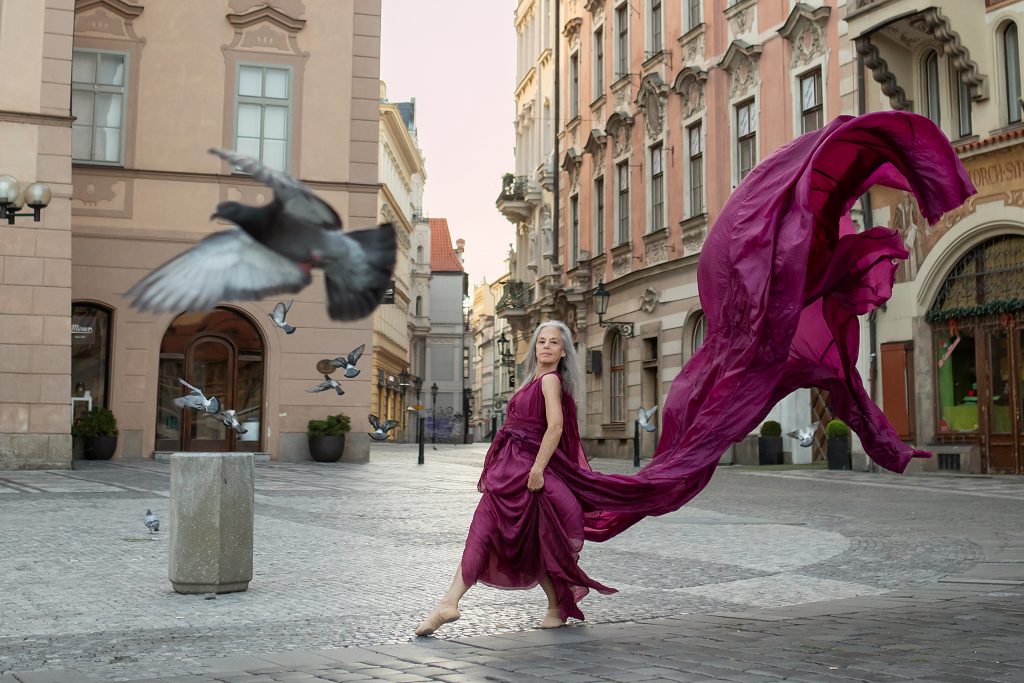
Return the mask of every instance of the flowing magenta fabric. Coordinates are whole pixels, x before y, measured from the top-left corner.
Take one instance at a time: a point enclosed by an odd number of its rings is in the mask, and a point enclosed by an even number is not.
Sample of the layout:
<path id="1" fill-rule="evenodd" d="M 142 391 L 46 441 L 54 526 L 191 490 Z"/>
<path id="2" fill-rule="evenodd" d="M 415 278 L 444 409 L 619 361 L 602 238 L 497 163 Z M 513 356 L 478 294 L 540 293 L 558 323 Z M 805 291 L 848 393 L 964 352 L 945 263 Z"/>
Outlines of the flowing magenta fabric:
<path id="1" fill-rule="evenodd" d="M 708 327 L 704 344 L 674 380 L 661 415 L 661 438 L 651 462 L 633 475 L 610 475 L 591 471 L 582 454 L 573 400 L 563 397 L 565 427 L 561 442 L 545 473 L 545 490 L 531 495 L 524 486 L 545 428 L 543 398 L 538 380 L 522 388 L 509 404 L 508 420 L 489 450 L 479 486 L 483 494 L 472 524 L 462 562 L 463 579 L 470 585 L 478 580 L 504 588 L 531 588 L 547 572 L 559 593 L 563 617 L 583 618 L 577 602 L 592 588 L 608 593 L 612 590 L 590 579 L 577 565 L 583 540 L 608 540 L 644 517 L 674 511 L 696 496 L 708 483 L 724 450 L 753 431 L 780 399 L 801 386 L 828 389 L 833 412 L 856 431 L 868 456 L 887 469 L 901 473 L 913 457 L 929 457 L 900 441 L 893 427 L 867 394 L 856 368 L 859 331 L 857 317 L 884 303 L 891 295 L 897 261 L 908 255 L 896 231 L 875 227 L 856 234 L 845 215 L 859 196 L 875 183 L 911 191 L 931 224 L 976 191 L 944 134 L 928 118 L 904 112 L 884 112 L 855 117 L 839 117 L 821 130 L 800 137 L 768 156 L 746 177 L 726 203 L 703 248 L 698 267 L 698 288 Z"/>

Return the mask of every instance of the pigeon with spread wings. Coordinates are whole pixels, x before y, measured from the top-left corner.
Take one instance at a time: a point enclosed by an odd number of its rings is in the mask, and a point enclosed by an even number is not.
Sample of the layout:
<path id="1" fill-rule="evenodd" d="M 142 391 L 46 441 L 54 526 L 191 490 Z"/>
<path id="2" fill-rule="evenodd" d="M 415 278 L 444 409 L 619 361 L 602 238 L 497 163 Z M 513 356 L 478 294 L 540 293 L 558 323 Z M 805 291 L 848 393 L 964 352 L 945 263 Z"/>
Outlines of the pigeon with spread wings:
<path id="1" fill-rule="evenodd" d="M 350 379 L 359 375 L 360 371 L 356 366 L 356 364 L 363 354 L 365 350 L 365 345 L 361 345 L 344 356 L 340 356 L 328 362 L 336 368 L 343 368 L 345 377 Z"/>
<path id="2" fill-rule="evenodd" d="M 221 402 L 216 396 L 206 397 L 201 389 L 197 388 L 178 377 L 178 382 L 190 390 L 190 394 L 185 396 L 178 397 L 174 399 L 173 403 L 180 408 L 190 408 L 204 413 L 213 414 L 219 413 L 221 409 Z"/>
<path id="3" fill-rule="evenodd" d="M 368 421 L 375 431 L 369 432 L 369 436 L 373 439 L 379 441 L 387 440 L 389 432 L 397 426 L 398 422 L 394 420 L 388 420 L 382 421 L 374 414 L 368 414 Z"/>
<path id="4" fill-rule="evenodd" d="M 296 328 L 286 322 L 286 317 L 294 301 L 287 302 L 279 302 L 274 306 L 273 311 L 267 315 L 274 325 L 282 329 L 285 333 L 290 335 L 295 332 Z"/>
<path id="5" fill-rule="evenodd" d="M 800 428 L 787 433 L 786 436 L 797 439 L 802 447 L 808 447 L 812 445 L 814 439 L 814 435 L 820 423 L 818 420 L 807 427 Z"/>
<path id="6" fill-rule="evenodd" d="M 133 307 L 145 312 L 162 313 L 211 309 L 221 301 L 258 299 L 276 294 L 298 292 L 310 284 L 312 268 L 324 270 L 329 317 L 343 321 L 365 318 L 377 307 L 390 284 L 396 259 L 397 242 L 393 226 L 389 223 L 365 230 L 341 232 L 342 223 L 335 211 L 302 183 L 283 172 L 270 169 L 253 159 L 224 149 L 209 150 L 273 190 L 274 200 L 262 206 L 251 206 L 232 201 L 219 202 L 212 217 L 226 219 L 238 226 L 212 234 L 149 274 L 126 293 Z"/>

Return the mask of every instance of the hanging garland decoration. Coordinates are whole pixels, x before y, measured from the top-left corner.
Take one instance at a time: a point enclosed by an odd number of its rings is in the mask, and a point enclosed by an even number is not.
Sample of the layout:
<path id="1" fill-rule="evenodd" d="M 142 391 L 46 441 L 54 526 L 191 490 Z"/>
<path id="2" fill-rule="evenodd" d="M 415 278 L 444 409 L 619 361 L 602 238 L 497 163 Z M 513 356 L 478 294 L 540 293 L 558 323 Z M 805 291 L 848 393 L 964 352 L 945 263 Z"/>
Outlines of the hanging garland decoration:
<path id="1" fill-rule="evenodd" d="M 975 318 L 1019 313 L 1024 311 L 1024 299 L 1015 299 L 994 301 L 984 304 L 968 307 L 961 307 L 933 310 L 929 311 L 924 318 L 929 322 L 935 322 L 953 319 Z"/>

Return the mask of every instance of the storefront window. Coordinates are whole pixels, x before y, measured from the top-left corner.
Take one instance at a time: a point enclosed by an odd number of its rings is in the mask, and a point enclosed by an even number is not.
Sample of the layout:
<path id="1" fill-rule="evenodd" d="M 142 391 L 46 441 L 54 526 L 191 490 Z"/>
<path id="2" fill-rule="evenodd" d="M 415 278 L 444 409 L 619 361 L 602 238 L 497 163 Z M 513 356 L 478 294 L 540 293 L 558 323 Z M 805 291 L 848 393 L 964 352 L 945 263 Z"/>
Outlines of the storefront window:
<path id="1" fill-rule="evenodd" d="M 109 309 L 93 304 L 77 303 L 72 305 L 71 356 L 71 373 L 72 399 L 90 399 L 93 407 L 108 407 L 108 386 L 110 371 L 110 336 L 111 314 Z M 88 408 L 89 400 L 76 400 L 72 403 L 75 417 Z"/>
<path id="2" fill-rule="evenodd" d="M 978 431 L 979 420 L 978 403 L 978 383 L 976 365 L 976 352 L 974 330 L 969 329 L 959 329 L 954 336 L 947 331 L 937 331 L 934 345 L 938 370 L 938 388 L 939 434 L 951 434 Z"/>

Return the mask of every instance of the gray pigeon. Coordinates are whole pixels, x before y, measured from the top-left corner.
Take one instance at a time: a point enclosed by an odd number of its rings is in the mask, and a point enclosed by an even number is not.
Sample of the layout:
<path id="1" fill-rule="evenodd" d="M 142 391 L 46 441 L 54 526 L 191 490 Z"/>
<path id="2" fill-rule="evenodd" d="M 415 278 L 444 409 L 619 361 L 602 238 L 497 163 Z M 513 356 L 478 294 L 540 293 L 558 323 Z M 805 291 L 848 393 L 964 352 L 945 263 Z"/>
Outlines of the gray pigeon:
<path id="1" fill-rule="evenodd" d="M 285 321 L 286 316 L 292 305 L 293 301 L 281 302 L 276 304 L 272 312 L 268 316 L 274 325 L 282 329 L 287 334 L 291 334 L 295 332 L 296 328 Z"/>
<path id="2" fill-rule="evenodd" d="M 274 190 L 274 200 L 258 208 L 229 200 L 218 204 L 211 218 L 223 218 L 239 226 L 214 233 L 144 277 L 126 293 L 133 307 L 145 312 L 156 313 L 208 310 L 223 301 L 256 299 L 287 292 L 299 292 L 312 282 L 311 269 L 321 267 L 325 276 L 328 316 L 343 321 L 365 318 L 378 306 L 391 282 L 397 247 L 395 231 L 390 223 L 359 231 L 343 232 L 340 216 L 305 185 L 282 172 L 269 169 L 252 158 L 216 148 L 210 151 Z"/>
<path id="3" fill-rule="evenodd" d="M 798 429 L 787 433 L 787 436 L 799 440 L 801 447 L 810 447 L 813 443 L 814 435 L 820 423 L 818 420 L 807 427 Z"/>
<path id="4" fill-rule="evenodd" d="M 361 345 L 345 356 L 340 356 L 330 361 L 330 364 L 337 368 L 344 368 L 344 376 L 350 379 L 360 375 L 360 370 L 355 367 L 358 360 L 363 354 L 365 350 L 365 345 Z"/>
<path id="5" fill-rule="evenodd" d="M 652 432 L 656 431 L 656 425 L 651 422 L 651 418 L 655 416 L 658 406 L 656 405 L 649 409 L 645 409 L 641 406 L 638 410 L 638 420 L 640 428 L 648 432 Z"/>
<path id="6" fill-rule="evenodd" d="M 241 425 L 237 419 L 235 410 L 231 409 L 219 412 L 215 417 L 225 425 L 225 426 L 234 430 L 239 434 L 245 434 L 248 430 Z"/>
<path id="7" fill-rule="evenodd" d="M 368 418 L 370 424 L 375 430 L 369 433 L 370 438 L 379 441 L 387 440 L 388 436 L 388 432 L 398 425 L 398 422 L 394 420 L 388 420 L 381 422 L 377 416 L 369 413 Z"/>
<path id="8" fill-rule="evenodd" d="M 328 375 L 323 375 L 324 381 L 312 388 L 305 390 L 309 393 L 319 393 L 333 388 L 339 396 L 343 395 L 345 392 L 339 383 Z"/>
<path id="9" fill-rule="evenodd" d="M 178 378 L 179 383 L 190 389 L 191 393 L 188 395 L 180 397 L 174 399 L 174 404 L 180 408 L 188 408 L 211 414 L 215 414 L 220 412 L 221 404 L 219 399 L 215 397 L 207 398 L 201 390 L 193 386 L 182 379 Z"/>
<path id="10" fill-rule="evenodd" d="M 150 509 L 147 509 L 144 519 L 144 524 L 150 531 L 152 533 L 158 532 L 160 528 L 160 520 L 154 515 Z"/>

